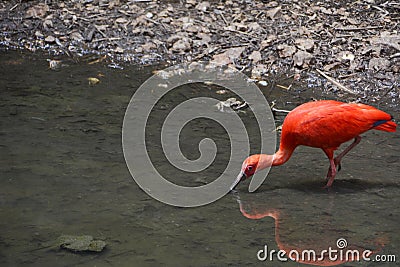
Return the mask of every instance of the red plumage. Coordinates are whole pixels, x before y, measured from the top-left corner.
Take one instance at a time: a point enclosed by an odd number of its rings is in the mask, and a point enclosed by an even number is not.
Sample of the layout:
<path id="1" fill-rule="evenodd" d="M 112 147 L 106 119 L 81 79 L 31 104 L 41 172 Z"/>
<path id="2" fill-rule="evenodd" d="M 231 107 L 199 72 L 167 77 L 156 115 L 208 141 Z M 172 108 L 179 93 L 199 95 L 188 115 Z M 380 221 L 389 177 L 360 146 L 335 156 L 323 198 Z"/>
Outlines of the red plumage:
<path id="1" fill-rule="evenodd" d="M 391 116 L 384 112 L 368 105 L 352 103 L 346 103 L 330 100 L 325 100 L 306 103 L 297 107 L 289 113 L 285 119 L 282 129 L 281 144 L 288 147 L 302 145 L 321 148 L 337 148 L 342 144 L 371 129 L 387 131 L 396 131 L 396 124 L 391 121 Z M 373 125 L 378 121 L 388 121 L 374 128 Z"/>
<path id="2" fill-rule="evenodd" d="M 330 187 L 332 184 L 337 171 L 336 168 L 340 168 L 341 159 L 353 148 L 359 143 L 361 139 L 360 134 L 372 129 L 390 132 L 395 132 L 397 127 L 396 123 L 392 121 L 392 117 L 387 113 L 368 105 L 355 103 L 346 103 L 330 100 L 323 100 L 303 104 L 292 110 L 285 119 L 282 128 L 281 140 L 279 150 L 273 155 L 258 154 L 248 157 L 243 163 L 241 172 L 232 187 L 232 189 L 242 180 L 251 176 L 257 171 L 272 166 L 280 165 L 286 162 L 290 157 L 297 146 L 302 145 L 313 147 L 320 148 L 324 151 L 330 161 L 330 165 L 327 176 L 328 181 L 326 187 Z M 334 158 L 334 151 L 343 143 L 352 140 L 355 141 L 340 154 Z"/>

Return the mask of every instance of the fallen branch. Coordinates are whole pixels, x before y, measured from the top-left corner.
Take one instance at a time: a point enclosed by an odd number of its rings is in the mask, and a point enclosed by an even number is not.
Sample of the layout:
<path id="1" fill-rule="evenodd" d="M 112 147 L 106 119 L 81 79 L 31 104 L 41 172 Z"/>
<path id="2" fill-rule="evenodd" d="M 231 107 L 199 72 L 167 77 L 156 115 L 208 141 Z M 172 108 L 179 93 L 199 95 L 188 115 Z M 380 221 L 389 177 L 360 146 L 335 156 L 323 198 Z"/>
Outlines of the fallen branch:
<path id="1" fill-rule="evenodd" d="M 107 38 L 108 37 L 104 38 L 101 38 L 92 40 L 92 42 L 96 42 L 107 41 L 113 41 L 120 40 L 123 38 L 117 37 L 113 37 Z"/>
<path id="2" fill-rule="evenodd" d="M 277 109 L 273 107 L 270 109 L 274 112 L 285 113 L 289 113 L 290 111 L 289 110 Z"/>
<path id="3" fill-rule="evenodd" d="M 273 112 L 287 113 L 291 112 L 289 110 L 279 109 L 275 108 L 276 102 L 275 100 L 270 103 L 272 103 L 271 107 L 270 107 Z"/>
<path id="4" fill-rule="evenodd" d="M 19 3 L 16 4 L 12 7 L 8 10 L 10 11 L 13 11 L 15 8 L 19 6 Z"/>
<path id="5" fill-rule="evenodd" d="M 368 26 L 364 27 L 341 27 L 335 28 L 335 30 L 342 31 L 359 31 L 366 30 L 379 29 L 384 27 L 382 26 Z"/>
<path id="6" fill-rule="evenodd" d="M 331 77 L 326 74 L 322 71 L 318 69 L 316 69 L 317 72 L 333 84 L 335 85 L 342 90 L 355 95 L 357 94 L 356 92 L 348 88 L 341 84 L 337 81 Z"/>
<path id="7" fill-rule="evenodd" d="M 292 85 L 291 83 L 288 87 L 283 85 L 278 84 L 275 86 L 286 90 L 291 90 L 289 89 L 293 86 Z"/>
<path id="8" fill-rule="evenodd" d="M 388 11 L 377 6 L 371 6 L 374 8 L 384 13 L 386 13 L 382 16 L 386 16 L 391 13 L 388 12 Z"/>
<path id="9" fill-rule="evenodd" d="M 400 57 L 400 53 L 398 53 L 391 55 L 389 58 L 391 59 L 396 57 Z"/>

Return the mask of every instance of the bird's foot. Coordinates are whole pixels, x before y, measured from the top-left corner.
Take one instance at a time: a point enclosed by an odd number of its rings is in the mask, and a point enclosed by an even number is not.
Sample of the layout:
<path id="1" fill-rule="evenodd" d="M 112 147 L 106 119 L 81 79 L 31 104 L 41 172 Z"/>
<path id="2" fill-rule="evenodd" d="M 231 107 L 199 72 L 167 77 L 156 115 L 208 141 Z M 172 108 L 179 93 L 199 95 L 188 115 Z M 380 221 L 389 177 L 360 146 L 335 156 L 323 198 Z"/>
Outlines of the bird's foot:
<path id="1" fill-rule="evenodd" d="M 333 180 L 332 177 L 327 176 L 326 179 L 327 182 L 325 186 L 321 187 L 324 189 L 328 191 L 329 193 L 331 190 L 331 189 L 333 182 L 334 178 Z"/>
<path id="2" fill-rule="evenodd" d="M 329 178 L 328 182 L 327 183 L 323 188 L 324 189 L 328 189 L 328 192 L 330 190 L 333 182 L 333 179 Z"/>
<path id="3" fill-rule="evenodd" d="M 327 183 L 324 187 L 326 190 L 326 188 L 330 188 L 332 185 L 335 178 L 337 171 L 336 173 L 336 168 L 332 168 L 330 167 L 327 174 L 326 179 Z"/>
<path id="4" fill-rule="evenodd" d="M 332 171 L 332 168 L 330 167 L 326 176 L 325 180 L 328 181 L 332 178 L 330 177 L 334 177 L 336 173 L 333 169 Z"/>

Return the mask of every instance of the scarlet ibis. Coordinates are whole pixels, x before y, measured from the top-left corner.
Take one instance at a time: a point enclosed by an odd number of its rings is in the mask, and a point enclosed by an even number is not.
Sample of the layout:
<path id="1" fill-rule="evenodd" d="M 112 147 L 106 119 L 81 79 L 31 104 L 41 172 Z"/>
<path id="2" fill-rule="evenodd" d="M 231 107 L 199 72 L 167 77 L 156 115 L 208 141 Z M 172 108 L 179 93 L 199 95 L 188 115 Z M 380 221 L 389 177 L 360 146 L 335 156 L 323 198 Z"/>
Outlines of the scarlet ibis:
<path id="1" fill-rule="evenodd" d="M 396 122 L 392 121 L 393 117 L 385 112 L 368 105 L 356 103 L 346 103 L 330 100 L 323 100 L 306 103 L 301 105 L 289 112 L 283 123 L 279 150 L 273 155 L 259 154 L 253 155 L 244 160 L 240 173 L 231 187 L 231 191 L 242 181 L 250 177 L 256 172 L 271 166 L 281 165 L 288 161 L 297 146 L 301 145 L 320 148 L 324 151 L 330 162 L 330 166 L 326 177 L 327 181 L 326 188 L 330 188 L 337 173 L 337 167 L 339 171 L 342 158 L 361 141 L 360 134 L 372 129 L 390 132 L 395 132 L 397 127 Z M 354 141 L 344 151 L 334 158 L 334 151 L 338 149 L 341 144 L 354 139 Z"/>

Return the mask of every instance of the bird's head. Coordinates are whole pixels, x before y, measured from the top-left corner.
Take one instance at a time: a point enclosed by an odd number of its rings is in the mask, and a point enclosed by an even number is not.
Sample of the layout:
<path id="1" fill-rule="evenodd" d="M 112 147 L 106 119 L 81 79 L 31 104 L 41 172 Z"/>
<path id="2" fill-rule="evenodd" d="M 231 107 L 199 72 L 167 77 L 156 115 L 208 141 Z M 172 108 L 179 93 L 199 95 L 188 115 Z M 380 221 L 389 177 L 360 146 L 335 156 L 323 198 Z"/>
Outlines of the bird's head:
<path id="1" fill-rule="evenodd" d="M 242 181 L 243 181 L 252 176 L 258 171 L 266 168 L 271 166 L 273 157 L 271 155 L 258 154 L 250 156 L 244 160 L 241 170 L 235 181 L 232 185 L 230 189 L 232 190 L 235 189 L 238 184 Z"/>

